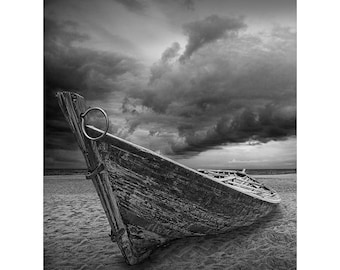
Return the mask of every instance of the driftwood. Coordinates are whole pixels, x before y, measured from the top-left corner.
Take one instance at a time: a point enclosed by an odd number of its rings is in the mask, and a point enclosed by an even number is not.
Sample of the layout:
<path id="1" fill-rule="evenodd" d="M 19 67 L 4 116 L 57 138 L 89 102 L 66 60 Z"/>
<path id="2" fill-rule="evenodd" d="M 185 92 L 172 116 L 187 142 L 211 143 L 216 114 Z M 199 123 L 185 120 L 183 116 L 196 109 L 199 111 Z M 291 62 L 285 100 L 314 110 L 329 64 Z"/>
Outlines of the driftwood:
<path id="1" fill-rule="evenodd" d="M 116 241 L 125 259 L 128 264 L 135 264 L 147 258 L 154 249 L 171 240 L 188 236 L 214 234 L 223 233 L 236 227 L 250 225 L 258 219 L 268 214 L 280 201 L 279 196 L 273 191 L 270 197 L 264 198 L 226 183 L 187 167 L 151 151 L 110 134 L 106 134 L 100 140 L 92 141 L 85 137 L 81 128 L 81 115 L 86 109 L 84 98 L 74 93 L 60 91 L 57 95 L 60 106 L 77 140 L 78 144 L 84 155 L 91 177 L 104 209 Z M 93 137 L 97 137 L 105 132 L 94 127 L 86 126 L 86 132 Z"/>

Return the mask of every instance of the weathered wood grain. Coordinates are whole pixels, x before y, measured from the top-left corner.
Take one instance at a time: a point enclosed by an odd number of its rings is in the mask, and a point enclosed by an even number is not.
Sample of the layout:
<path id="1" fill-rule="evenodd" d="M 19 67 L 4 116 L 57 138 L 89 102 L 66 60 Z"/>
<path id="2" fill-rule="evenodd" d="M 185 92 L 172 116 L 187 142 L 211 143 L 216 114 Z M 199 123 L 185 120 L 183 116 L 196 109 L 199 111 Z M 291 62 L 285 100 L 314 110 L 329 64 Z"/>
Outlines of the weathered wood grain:
<path id="1" fill-rule="evenodd" d="M 78 95 L 67 92 L 61 92 L 58 96 L 61 107 L 81 148 L 90 171 L 94 170 L 101 162 L 106 169 L 92 179 L 119 246 L 128 264 L 135 264 L 144 259 L 156 248 L 171 240 L 182 237 L 223 233 L 236 227 L 250 225 L 260 218 L 266 215 L 275 208 L 276 204 L 246 194 L 212 179 L 205 175 L 146 149 L 128 142 L 110 134 L 106 134 L 103 138 L 95 142 L 90 141 L 84 137 L 80 128 L 80 113 L 85 111 L 84 99 Z M 87 125 L 86 130 L 91 136 L 96 137 L 104 132 Z"/>
<path id="2" fill-rule="evenodd" d="M 171 234 L 175 236 L 219 233 L 237 226 L 248 225 L 260 217 L 267 214 L 275 205 L 232 189 L 220 183 L 193 171 L 186 170 L 185 168 L 143 149 L 133 149 L 122 141 L 108 134 L 102 141 L 97 142 L 98 150 L 109 173 L 112 184 L 117 193 L 124 217 L 128 223 L 133 223 L 133 219 L 138 219 L 146 224 L 157 222 L 160 227 L 170 228 Z M 89 127 L 92 131 L 96 129 Z M 164 236 L 169 237 L 169 233 Z"/>

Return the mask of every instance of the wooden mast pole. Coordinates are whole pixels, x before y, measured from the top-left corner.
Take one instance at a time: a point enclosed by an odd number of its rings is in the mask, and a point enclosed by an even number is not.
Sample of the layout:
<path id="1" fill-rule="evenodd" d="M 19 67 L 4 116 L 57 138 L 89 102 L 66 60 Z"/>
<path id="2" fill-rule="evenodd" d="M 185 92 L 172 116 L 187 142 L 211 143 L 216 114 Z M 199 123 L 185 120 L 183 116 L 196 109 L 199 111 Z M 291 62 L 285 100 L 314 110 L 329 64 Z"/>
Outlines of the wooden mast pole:
<path id="1" fill-rule="evenodd" d="M 90 172 L 94 172 L 90 176 L 97 192 L 113 233 L 114 233 L 118 245 L 127 263 L 131 265 L 138 263 L 148 256 L 150 252 L 147 252 L 141 256 L 138 257 L 129 238 L 128 232 L 120 214 L 117 198 L 112 188 L 107 170 L 106 171 L 102 161 L 95 142 L 89 139 L 84 136 L 81 125 L 81 116 L 87 109 L 85 101 L 83 97 L 75 93 L 69 92 L 58 92 L 56 95 L 61 109 L 70 126 L 72 131 L 83 154 L 88 168 Z"/>

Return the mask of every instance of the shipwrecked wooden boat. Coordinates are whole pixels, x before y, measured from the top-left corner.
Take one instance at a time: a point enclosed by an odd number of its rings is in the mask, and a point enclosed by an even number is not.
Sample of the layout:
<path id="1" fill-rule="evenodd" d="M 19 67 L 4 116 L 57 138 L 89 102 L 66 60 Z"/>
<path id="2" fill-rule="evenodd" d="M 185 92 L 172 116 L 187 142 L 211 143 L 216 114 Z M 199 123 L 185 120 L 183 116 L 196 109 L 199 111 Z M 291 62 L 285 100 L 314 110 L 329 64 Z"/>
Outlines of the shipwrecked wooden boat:
<path id="1" fill-rule="evenodd" d="M 189 168 L 161 155 L 108 133 L 108 120 L 105 112 L 98 108 L 87 108 L 83 96 L 70 92 L 58 92 L 57 97 L 61 108 L 83 153 L 89 172 L 87 177 L 91 178 L 98 194 L 112 230 L 111 239 L 116 241 L 125 259 L 128 264 L 136 264 L 147 258 L 154 249 L 174 239 L 190 236 L 197 236 L 223 233 L 236 227 L 250 225 L 273 210 L 280 201 L 280 197 L 277 193 L 253 179 L 243 172 L 215 170 L 196 170 Z M 104 131 L 92 126 L 86 125 L 87 114 L 93 110 L 99 110 L 105 115 L 107 125 Z"/>

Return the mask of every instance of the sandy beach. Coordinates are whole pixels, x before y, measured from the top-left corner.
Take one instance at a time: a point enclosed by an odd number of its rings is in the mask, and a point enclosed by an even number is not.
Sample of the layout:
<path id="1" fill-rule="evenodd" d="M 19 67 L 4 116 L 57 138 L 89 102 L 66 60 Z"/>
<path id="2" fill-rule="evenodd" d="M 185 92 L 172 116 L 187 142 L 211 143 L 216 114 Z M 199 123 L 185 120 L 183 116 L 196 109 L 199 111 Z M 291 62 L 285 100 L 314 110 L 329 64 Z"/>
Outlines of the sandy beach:
<path id="1" fill-rule="evenodd" d="M 91 181 L 85 179 L 84 175 L 50 175 L 44 176 L 44 269 L 51 269 L 205 269 L 296 269 L 296 174 L 283 174 L 281 175 L 255 175 L 256 179 L 273 188 L 280 194 L 282 201 L 277 210 L 253 225 L 235 230 L 219 236 L 195 237 L 177 240 L 155 251 L 150 258 L 141 264 L 134 266 L 127 266 L 117 245 L 111 241 L 109 236 L 110 228 L 103 209 Z"/>

